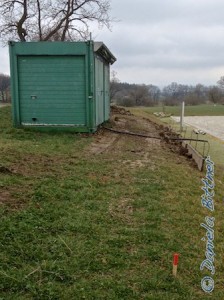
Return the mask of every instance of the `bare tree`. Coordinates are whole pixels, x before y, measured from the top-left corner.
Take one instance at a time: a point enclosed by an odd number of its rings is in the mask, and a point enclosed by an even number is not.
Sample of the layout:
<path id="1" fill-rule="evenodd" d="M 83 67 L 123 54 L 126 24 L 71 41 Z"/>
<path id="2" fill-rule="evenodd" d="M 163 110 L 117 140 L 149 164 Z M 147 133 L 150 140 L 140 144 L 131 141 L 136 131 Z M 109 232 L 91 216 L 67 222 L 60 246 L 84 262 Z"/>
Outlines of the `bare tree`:
<path id="1" fill-rule="evenodd" d="M 224 90 L 224 76 L 220 76 L 222 77 L 217 81 L 217 83 L 220 89 Z"/>
<path id="2" fill-rule="evenodd" d="M 134 85 L 134 87 L 131 91 L 130 94 L 131 98 L 133 98 L 137 106 L 141 106 L 144 105 L 149 102 L 149 90 L 147 86 L 143 84 L 141 85 Z"/>
<path id="3" fill-rule="evenodd" d="M 117 77 L 117 72 L 113 71 L 111 73 L 110 88 L 110 96 L 111 102 L 115 97 L 115 96 L 121 89 L 120 85 L 120 81 Z"/>
<path id="4" fill-rule="evenodd" d="M 8 98 L 10 83 L 10 76 L 4 74 L 0 74 L 0 98 L 2 102 L 6 102 L 10 100 Z"/>
<path id="5" fill-rule="evenodd" d="M 161 92 L 159 88 L 160 87 L 158 87 L 154 85 L 151 84 L 148 86 L 150 98 L 152 99 L 154 106 L 156 103 L 157 105 L 160 98 Z"/>
<path id="6" fill-rule="evenodd" d="M 179 102 L 180 95 L 180 91 L 179 84 L 175 82 L 173 82 L 167 86 L 166 85 L 163 89 L 163 95 L 165 100 L 165 104 L 168 105 L 177 105 Z"/>
<path id="7" fill-rule="evenodd" d="M 89 35 L 89 22 L 97 22 L 100 27 L 105 26 L 110 27 L 111 20 L 109 16 L 110 4 L 110 0 L 0 0 L 0 12 L 1 16 L 0 21 L 0 39 L 4 42 L 9 40 L 30 41 L 50 41 L 54 40 L 67 41 L 71 41 L 79 39 L 86 39 Z"/>
<path id="8" fill-rule="evenodd" d="M 222 99 L 222 93 L 220 89 L 220 88 L 217 87 L 217 86 L 214 86 L 210 87 L 208 94 L 209 96 L 209 100 L 215 104 L 220 103 L 221 103 Z"/>

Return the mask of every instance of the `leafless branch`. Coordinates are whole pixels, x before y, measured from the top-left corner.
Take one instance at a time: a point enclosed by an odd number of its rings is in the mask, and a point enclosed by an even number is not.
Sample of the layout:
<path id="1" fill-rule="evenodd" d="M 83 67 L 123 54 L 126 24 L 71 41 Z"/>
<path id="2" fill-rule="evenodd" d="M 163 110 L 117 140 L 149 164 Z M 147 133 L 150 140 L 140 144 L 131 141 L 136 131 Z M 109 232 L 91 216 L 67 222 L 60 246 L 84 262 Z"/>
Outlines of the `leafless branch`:
<path id="1" fill-rule="evenodd" d="M 44 41 L 57 39 L 63 41 L 77 39 L 77 36 L 84 38 L 88 31 L 89 22 L 96 22 L 101 26 L 106 26 L 109 28 L 112 21 L 109 16 L 110 4 L 110 0 L 29 0 L 0 0 L 0 13 L 2 17 L 0 19 L 0 39 L 14 39 L 22 41 L 37 40 Z"/>

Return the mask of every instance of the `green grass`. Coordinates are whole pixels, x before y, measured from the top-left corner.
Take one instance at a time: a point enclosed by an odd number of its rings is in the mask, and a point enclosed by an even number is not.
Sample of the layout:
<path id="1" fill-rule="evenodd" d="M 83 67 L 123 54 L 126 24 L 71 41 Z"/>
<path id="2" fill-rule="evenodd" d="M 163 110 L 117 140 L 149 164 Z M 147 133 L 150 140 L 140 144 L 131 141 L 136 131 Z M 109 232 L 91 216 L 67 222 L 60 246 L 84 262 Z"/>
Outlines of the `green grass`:
<path id="1" fill-rule="evenodd" d="M 215 105 L 209 105 L 205 105 L 185 106 L 185 116 L 224 116 L 224 105 L 219 105 L 213 106 Z M 181 106 L 166 106 L 164 107 L 160 106 L 156 106 L 154 107 L 146 107 L 141 109 L 148 113 L 160 112 L 164 112 L 167 114 L 171 114 L 175 116 L 180 116 L 181 108 Z"/>
<path id="2" fill-rule="evenodd" d="M 69 133 L 41 133 L 12 128 L 9 107 L 0 110 L 0 148 L 1 158 L 0 165 L 9 169 L 12 173 L 0 173 L 0 209 L 1 215 L 0 238 L 0 299 L 115 299 L 153 299 L 159 300 L 174 299 L 203 299 L 212 298 L 201 292 L 200 279 L 208 273 L 199 271 L 200 264 L 204 258 L 203 230 L 200 225 L 208 213 L 200 206 L 201 182 L 202 174 L 192 167 L 186 159 L 177 155 L 163 147 L 148 146 L 144 140 L 132 137 L 123 137 L 115 148 L 100 154 L 91 154 L 90 143 L 98 137 L 87 138 Z M 215 243 L 217 271 L 215 277 L 216 286 L 212 299 L 222 299 L 223 291 L 223 237 L 222 233 L 224 208 L 220 198 L 223 196 L 221 170 L 217 169 L 216 176 L 216 238 Z M 172 256 L 175 251 L 181 253 L 177 279 L 172 277 Z M 142 167 L 137 167 L 136 162 L 143 159 L 138 153 L 148 147 L 148 159 Z"/>

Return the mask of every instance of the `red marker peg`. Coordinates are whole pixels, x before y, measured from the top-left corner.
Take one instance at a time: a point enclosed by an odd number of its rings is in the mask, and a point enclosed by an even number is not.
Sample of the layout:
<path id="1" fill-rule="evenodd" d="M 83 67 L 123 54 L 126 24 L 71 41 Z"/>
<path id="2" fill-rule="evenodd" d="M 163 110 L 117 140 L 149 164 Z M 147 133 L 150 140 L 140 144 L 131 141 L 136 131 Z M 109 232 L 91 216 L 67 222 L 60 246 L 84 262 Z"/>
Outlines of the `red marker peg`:
<path id="1" fill-rule="evenodd" d="M 176 278 L 177 272 L 177 268 L 179 256 L 178 252 L 177 254 L 176 252 L 173 256 L 173 274 Z"/>

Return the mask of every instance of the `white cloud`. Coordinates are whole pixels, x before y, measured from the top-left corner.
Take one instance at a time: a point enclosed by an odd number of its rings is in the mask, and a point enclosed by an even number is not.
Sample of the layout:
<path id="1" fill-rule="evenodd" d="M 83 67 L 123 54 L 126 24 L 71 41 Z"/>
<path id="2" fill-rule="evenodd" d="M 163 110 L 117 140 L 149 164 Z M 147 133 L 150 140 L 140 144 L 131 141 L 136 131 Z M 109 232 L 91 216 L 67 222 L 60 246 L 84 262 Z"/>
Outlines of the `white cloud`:
<path id="1" fill-rule="evenodd" d="M 7 74 L 9 74 L 9 62 L 8 47 L 6 47 L 2 48 L 4 47 L 0 48 L 0 73 Z"/>
<path id="2" fill-rule="evenodd" d="M 113 0 L 113 14 L 122 20 L 115 24 L 112 33 L 104 32 L 99 33 L 98 37 L 104 40 L 118 59 L 113 68 L 118 72 L 118 77 L 125 81 L 152 83 L 163 85 L 173 81 L 191 84 L 199 82 L 206 84 L 215 84 L 224 71 L 224 41 L 223 37 L 224 27 L 223 20 L 224 2 L 220 0 L 165 0 L 140 0 L 142 1 Z"/>
<path id="3" fill-rule="evenodd" d="M 117 62 L 111 67 L 118 72 L 118 77 L 123 81 L 140 83 L 151 83 L 161 85 L 169 84 L 172 80 L 180 83 L 195 84 L 199 82 L 203 84 L 215 84 L 220 77 L 224 74 L 224 41 L 223 37 L 224 27 L 223 18 L 224 4 L 224 0 L 140 0 L 136 1 L 124 0 L 111 0 L 112 7 L 111 16 L 121 20 L 113 24 L 112 33 L 106 29 L 99 31 L 94 25 L 92 27 L 94 39 L 103 41 L 117 58 Z M 8 73 L 8 67 L 7 48 L 0 49 L 1 60 L 0 63 L 0 71 Z"/>

